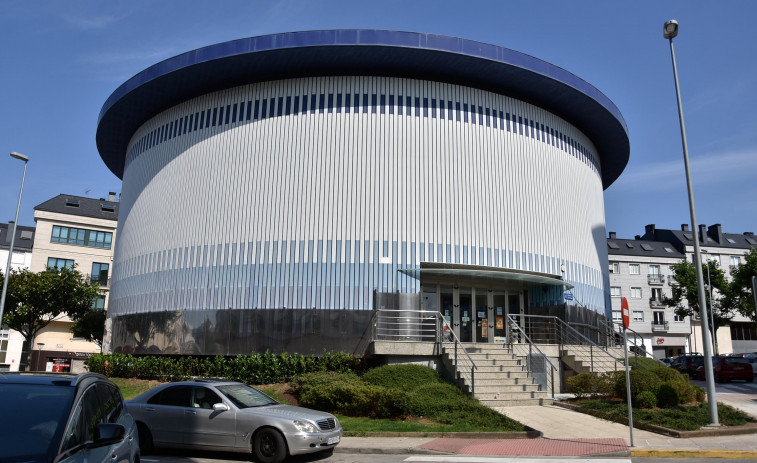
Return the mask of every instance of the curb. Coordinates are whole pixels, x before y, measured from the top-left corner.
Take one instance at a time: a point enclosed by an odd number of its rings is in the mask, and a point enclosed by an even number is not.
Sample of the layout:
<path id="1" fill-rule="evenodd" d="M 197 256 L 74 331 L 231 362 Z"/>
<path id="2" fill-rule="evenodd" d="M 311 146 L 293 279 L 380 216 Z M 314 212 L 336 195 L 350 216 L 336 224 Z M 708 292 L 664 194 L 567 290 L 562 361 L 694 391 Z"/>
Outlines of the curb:
<path id="1" fill-rule="evenodd" d="M 728 436 L 750 434 L 757 433 L 757 425 L 753 424 L 749 425 L 704 429 L 692 431 L 682 431 L 655 425 L 634 422 L 634 428 L 652 432 L 659 434 L 677 438 L 690 438 L 705 437 Z M 553 405 L 582 413 L 606 420 L 622 424 L 628 426 L 628 419 L 611 420 L 605 417 L 601 416 L 574 404 L 555 402 Z"/>
<path id="2" fill-rule="evenodd" d="M 351 431 L 343 432 L 343 437 L 363 437 L 367 438 L 374 437 L 379 437 L 383 438 L 388 437 L 429 438 L 454 438 L 477 439 L 534 439 L 543 437 L 543 432 L 536 430 L 531 430 L 523 432 L 385 432 L 377 431 L 371 432 Z"/>
<path id="3" fill-rule="evenodd" d="M 662 450 L 648 449 L 646 450 L 630 450 L 630 456 L 636 458 L 709 458 L 732 459 L 753 459 L 757 458 L 757 451 L 721 450 Z"/>

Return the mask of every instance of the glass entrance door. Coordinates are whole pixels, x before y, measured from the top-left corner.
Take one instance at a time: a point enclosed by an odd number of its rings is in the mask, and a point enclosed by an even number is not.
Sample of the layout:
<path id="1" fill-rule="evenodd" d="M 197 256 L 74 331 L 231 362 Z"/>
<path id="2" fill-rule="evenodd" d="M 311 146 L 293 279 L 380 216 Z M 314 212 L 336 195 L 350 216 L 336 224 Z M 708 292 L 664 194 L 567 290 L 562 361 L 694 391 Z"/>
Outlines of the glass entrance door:
<path id="1" fill-rule="evenodd" d="M 460 329 L 459 336 L 460 342 L 473 342 L 473 331 L 474 317 L 471 290 L 467 288 L 459 290 L 459 311 Z"/>
<path id="2" fill-rule="evenodd" d="M 504 291 L 494 291 L 491 293 L 492 301 L 490 308 L 489 319 L 491 320 L 490 325 L 493 329 L 492 338 L 493 342 L 497 342 L 504 343 L 506 340 L 506 314 L 505 310 L 506 306 L 506 299 Z"/>
<path id="3" fill-rule="evenodd" d="M 475 337 L 474 342 L 489 342 L 490 340 L 491 334 L 489 330 L 488 299 L 488 294 L 487 290 L 474 288 L 475 298 Z"/>
<path id="4" fill-rule="evenodd" d="M 520 330 L 524 329 L 523 320 L 521 316 L 524 312 L 522 296 L 522 292 L 512 292 L 508 291 L 507 296 L 507 311 L 518 326 L 518 329 L 513 328 L 513 342 L 521 342 Z"/>

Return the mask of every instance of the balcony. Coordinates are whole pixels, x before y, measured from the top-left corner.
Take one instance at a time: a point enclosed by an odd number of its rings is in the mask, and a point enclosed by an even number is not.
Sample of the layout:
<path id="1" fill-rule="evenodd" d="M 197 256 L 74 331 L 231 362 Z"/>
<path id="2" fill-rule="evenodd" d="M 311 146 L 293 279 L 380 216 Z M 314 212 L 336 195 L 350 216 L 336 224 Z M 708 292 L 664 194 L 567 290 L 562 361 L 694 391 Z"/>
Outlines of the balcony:
<path id="1" fill-rule="evenodd" d="M 92 275 L 90 276 L 90 280 L 91 284 L 98 283 L 101 288 L 107 288 L 109 283 L 109 279 L 107 275 Z"/>
<path id="2" fill-rule="evenodd" d="M 650 301 L 650 307 L 653 309 L 662 309 L 666 308 L 662 300 L 651 296 Z"/>
<path id="3" fill-rule="evenodd" d="M 665 321 L 661 322 L 657 322 L 653 321 L 651 325 L 652 331 L 653 332 L 668 332 L 669 328 L 669 322 Z"/>
<path id="4" fill-rule="evenodd" d="M 665 276 L 661 274 L 649 274 L 648 277 L 648 284 L 653 285 L 663 285 L 665 282 Z"/>

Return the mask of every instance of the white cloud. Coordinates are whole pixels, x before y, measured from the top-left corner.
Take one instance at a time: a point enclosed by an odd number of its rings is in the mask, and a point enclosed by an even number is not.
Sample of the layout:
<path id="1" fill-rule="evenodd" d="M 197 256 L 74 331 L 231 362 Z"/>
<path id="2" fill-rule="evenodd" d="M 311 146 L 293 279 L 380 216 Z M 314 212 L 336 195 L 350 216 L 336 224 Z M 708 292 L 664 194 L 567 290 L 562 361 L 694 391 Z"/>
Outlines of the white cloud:
<path id="1" fill-rule="evenodd" d="M 749 182 L 754 186 L 754 174 L 757 170 L 757 150 L 750 150 L 702 155 L 690 159 L 690 165 L 692 181 L 697 189 L 705 187 L 732 188 L 737 188 L 740 182 Z M 680 189 L 685 182 L 684 164 L 682 154 L 679 159 L 655 163 L 651 162 L 633 167 L 622 174 L 614 188 L 619 190 L 650 191 L 662 192 Z"/>

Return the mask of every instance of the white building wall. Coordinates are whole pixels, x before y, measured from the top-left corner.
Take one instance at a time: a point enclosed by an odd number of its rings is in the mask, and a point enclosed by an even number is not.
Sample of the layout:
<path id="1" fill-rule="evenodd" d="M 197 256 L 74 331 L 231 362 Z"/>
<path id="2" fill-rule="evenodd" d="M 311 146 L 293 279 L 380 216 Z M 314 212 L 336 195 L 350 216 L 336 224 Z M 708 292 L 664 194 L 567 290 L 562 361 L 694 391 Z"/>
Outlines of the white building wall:
<path id="1" fill-rule="evenodd" d="M 511 98 L 463 86 L 397 78 L 361 77 L 327 77 L 279 81 L 243 86 L 198 97 L 155 116 L 136 131 L 127 151 L 109 315 L 168 310 L 247 308 L 371 308 L 371 291 L 418 291 L 418 282 L 397 272 L 400 268 L 417 268 L 421 262 L 442 262 L 521 269 L 560 275 L 560 264 L 566 264 L 566 280 L 577 287 L 573 292 L 582 304 L 604 313 L 607 279 L 603 194 L 598 157 L 590 141 L 571 124 L 544 110 Z M 205 125 L 221 107 L 224 123 Z M 573 147 L 553 136 L 551 130 L 571 138 Z M 302 98 L 307 98 L 307 112 L 302 113 Z M 235 115 L 226 123 L 227 107 Z M 410 106 L 396 104 L 400 95 Z M 532 120 L 540 130 L 530 131 Z"/>

